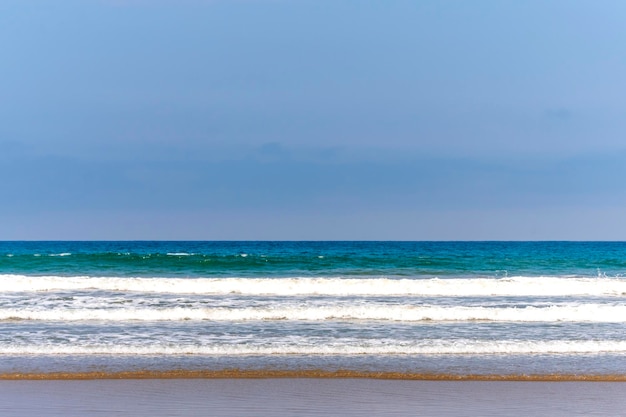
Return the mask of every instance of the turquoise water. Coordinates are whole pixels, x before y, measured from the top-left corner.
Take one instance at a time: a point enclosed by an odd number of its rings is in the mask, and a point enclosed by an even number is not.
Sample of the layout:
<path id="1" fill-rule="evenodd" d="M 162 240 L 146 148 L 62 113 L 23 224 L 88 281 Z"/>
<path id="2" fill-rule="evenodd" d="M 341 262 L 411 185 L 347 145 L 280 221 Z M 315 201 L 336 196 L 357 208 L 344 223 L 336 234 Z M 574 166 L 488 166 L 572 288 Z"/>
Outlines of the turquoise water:
<path id="1" fill-rule="evenodd" d="M 51 273 L 62 275 L 194 277 L 221 276 L 257 276 L 280 277 L 297 275 L 310 276 L 370 276 L 383 275 L 397 277 L 429 278 L 434 277 L 500 277 L 508 275 L 541 276 L 557 275 L 596 276 L 600 275 L 617 276 L 626 272 L 626 242 L 0 242 L 0 273 L 41 275 Z"/>
<path id="2" fill-rule="evenodd" d="M 453 373 L 626 373 L 626 243 L 620 242 L 0 242 L 0 372 L 105 369 L 210 369 L 230 367 L 295 369 L 311 368 Z"/>

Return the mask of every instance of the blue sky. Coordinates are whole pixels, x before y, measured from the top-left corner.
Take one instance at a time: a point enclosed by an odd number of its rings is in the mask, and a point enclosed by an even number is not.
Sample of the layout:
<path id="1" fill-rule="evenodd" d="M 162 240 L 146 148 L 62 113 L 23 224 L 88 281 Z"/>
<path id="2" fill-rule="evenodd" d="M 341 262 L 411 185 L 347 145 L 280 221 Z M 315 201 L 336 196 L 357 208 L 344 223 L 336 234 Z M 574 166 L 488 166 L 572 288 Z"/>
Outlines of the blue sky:
<path id="1" fill-rule="evenodd" d="M 127 0 L 7 1 L 0 2 L 0 196 L 0 239 L 375 239 L 424 240 L 540 239 L 626 240 L 626 106 L 624 98 L 626 2 L 618 1 L 483 1 Z"/>

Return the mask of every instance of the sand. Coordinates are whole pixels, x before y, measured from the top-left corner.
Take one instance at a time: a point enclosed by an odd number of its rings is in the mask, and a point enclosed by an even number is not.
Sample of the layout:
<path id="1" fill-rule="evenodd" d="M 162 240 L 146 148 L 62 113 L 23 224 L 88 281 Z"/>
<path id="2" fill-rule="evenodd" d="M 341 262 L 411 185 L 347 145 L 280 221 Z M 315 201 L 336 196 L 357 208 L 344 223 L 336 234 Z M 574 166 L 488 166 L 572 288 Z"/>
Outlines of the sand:
<path id="1" fill-rule="evenodd" d="M 21 373 L 0 373 L 0 380 L 91 380 L 114 379 L 261 379 L 297 378 L 350 379 L 409 380 L 440 381 L 528 381 L 551 382 L 626 382 L 626 375 L 620 374 L 550 374 L 462 374 L 397 372 L 383 371 L 335 370 L 311 369 L 285 370 L 275 369 L 247 369 L 232 368 L 228 369 L 206 370 L 159 370 L 109 371 Z"/>
<path id="2" fill-rule="evenodd" d="M 7 417 L 20 416 L 82 416 L 149 416 L 153 417 L 200 416 L 321 416 L 526 416 L 624 415 L 626 408 L 626 382 L 458 381 L 395 380 L 360 378 L 218 378 L 166 379 L 0 380 L 0 415 Z"/>

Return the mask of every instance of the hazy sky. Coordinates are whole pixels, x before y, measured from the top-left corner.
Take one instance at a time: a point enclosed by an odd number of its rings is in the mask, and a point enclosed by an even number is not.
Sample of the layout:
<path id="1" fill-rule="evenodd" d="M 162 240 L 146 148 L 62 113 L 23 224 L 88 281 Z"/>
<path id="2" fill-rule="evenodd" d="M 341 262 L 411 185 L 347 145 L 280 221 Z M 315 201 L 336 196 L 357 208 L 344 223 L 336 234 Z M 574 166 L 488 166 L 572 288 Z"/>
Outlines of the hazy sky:
<path id="1" fill-rule="evenodd" d="M 626 240 L 626 1 L 525 1 L 163 0 L 2 0 L 0 12 L 0 239 L 394 239 L 424 240 L 541 239 Z"/>

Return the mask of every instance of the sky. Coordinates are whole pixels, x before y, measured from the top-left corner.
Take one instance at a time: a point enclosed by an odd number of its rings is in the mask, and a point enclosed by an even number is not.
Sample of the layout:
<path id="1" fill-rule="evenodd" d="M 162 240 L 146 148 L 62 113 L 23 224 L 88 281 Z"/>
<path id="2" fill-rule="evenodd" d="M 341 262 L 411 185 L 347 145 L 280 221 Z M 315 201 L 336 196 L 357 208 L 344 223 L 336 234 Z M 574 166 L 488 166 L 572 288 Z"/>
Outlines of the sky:
<path id="1" fill-rule="evenodd" d="M 2 0 L 0 10 L 0 240 L 534 240 L 626 240 L 626 24 L 626 2 L 561 0 L 490 1 L 250 0 Z"/>

